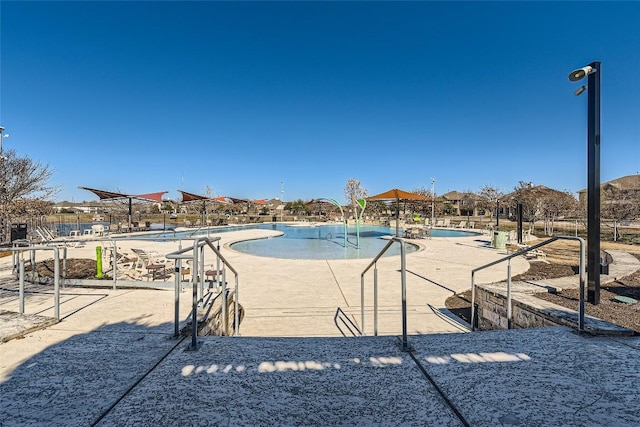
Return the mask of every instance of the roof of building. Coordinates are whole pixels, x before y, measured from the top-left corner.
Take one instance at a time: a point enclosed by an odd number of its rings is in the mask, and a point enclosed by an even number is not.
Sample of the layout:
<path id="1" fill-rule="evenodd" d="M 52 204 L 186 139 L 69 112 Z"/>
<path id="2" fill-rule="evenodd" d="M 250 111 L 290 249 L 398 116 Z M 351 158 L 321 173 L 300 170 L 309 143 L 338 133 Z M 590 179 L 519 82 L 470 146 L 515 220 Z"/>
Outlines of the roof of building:
<path id="1" fill-rule="evenodd" d="M 610 185 L 615 187 L 621 190 L 640 190 L 640 174 L 636 174 L 634 175 L 630 175 L 618 178 L 601 184 L 601 186 L 606 186 Z M 583 193 L 587 191 L 586 187 L 585 189 L 578 191 L 578 193 Z"/>

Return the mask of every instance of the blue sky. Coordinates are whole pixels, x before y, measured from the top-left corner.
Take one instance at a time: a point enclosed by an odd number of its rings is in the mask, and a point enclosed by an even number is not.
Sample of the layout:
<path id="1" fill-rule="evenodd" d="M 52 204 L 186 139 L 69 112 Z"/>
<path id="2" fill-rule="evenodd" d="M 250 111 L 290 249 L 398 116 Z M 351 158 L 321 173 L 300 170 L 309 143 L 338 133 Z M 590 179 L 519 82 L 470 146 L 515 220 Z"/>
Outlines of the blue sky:
<path id="1" fill-rule="evenodd" d="M 178 189 L 203 195 L 207 186 L 217 195 L 254 199 L 280 197 L 283 188 L 285 200 L 331 197 L 344 201 L 344 185 L 349 178 L 358 179 L 371 195 L 393 188 L 430 188 L 433 177 L 438 196 L 450 190 L 475 191 L 488 184 L 508 193 L 522 180 L 574 192 L 587 187 L 587 95 L 573 96 L 579 84 L 568 82 L 569 71 L 602 60 L 602 125 L 601 182 L 640 172 L 640 2 L 28 2 L 0 2 L 0 125 L 5 127 L 4 147 L 49 165 L 54 171 L 52 183 L 64 187 L 56 200 L 97 200 L 79 185 L 130 194 L 169 191 L 168 197 L 179 199 Z"/>

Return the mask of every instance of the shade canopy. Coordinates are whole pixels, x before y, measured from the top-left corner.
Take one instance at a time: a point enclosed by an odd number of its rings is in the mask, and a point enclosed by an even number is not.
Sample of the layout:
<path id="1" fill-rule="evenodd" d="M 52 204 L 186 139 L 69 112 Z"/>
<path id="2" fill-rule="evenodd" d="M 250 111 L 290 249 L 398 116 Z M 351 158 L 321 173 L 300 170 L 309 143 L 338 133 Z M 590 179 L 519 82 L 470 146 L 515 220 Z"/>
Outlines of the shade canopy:
<path id="1" fill-rule="evenodd" d="M 135 195 L 131 195 L 113 192 L 85 187 L 80 186 L 78 188 L 90 191 L 98 196 L 100 200 L 132 199 L 136 199 L 148 201 L 158 202 L 162 202 L 162 195 L 167 193 L 167 191 L 158 192 Z"/>
<path id="2" fill-rule="evenodd" d="M 187 192 L 182 190 L 178 190 L 182 195 L 182 203 L 197 201 L 211 201 L 224 204 L 229 204 L 233 202 L 227 198 L 223 197 L 211 197 L 199 195 Z"/>
<path id="3" fill-rule="evenodd" d="M 131 195 L 84 187 L 80 186 L 78 188 L 90 191 L 97 195 L 100 200 L 113 200 L 128 199 L 128 230 L 131 231 L 132 205 L 132 199 L 162 203 L 162 195 L 169 191 L 165 191 L 135 195 Z"/>
<path id="4" fill-rule="evenodd" d="M 409 192 L 399 189 L 395 188 L 373 196 L 367 197 L 366 200 L 373 201 L 396 201 L 396 236 L 399 236 L 399 200 L 422 201 L 428 201 L 433 199 L 428 196 L 421 195 L 416 193 Z"/>
<path id="5" fill-rule="evenodd" d="M 366 200 L 425 200 L 423 201 L 431 200 L 431 197 L 422 195 L 415 193 L 405 191 L 400 189 L 395 188 L 376 195 L 367 197 Z"/>

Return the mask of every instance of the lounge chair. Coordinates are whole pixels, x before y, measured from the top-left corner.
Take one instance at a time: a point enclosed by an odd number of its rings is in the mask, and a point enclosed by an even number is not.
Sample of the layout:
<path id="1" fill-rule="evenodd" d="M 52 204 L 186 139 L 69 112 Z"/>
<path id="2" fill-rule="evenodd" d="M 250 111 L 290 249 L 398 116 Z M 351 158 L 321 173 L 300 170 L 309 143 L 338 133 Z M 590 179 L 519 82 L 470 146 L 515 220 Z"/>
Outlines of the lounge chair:
<path id="1" fill-rule="evenodd" d="M 106 259 L 106 263 L 112 270 L 114 267 L 114 261 L 116 265 L 116 270 L 124 270 L 132 267 L 132 262 L 129 258 L 129 254 L 125 252 L 119 247 L 115 247 L 105 242 L 102 246 L 102 257 Z"/>
<path id="2" fill-rule="evenodd" d="M 435 226 L 436 227 L 444 227 L 444 220 L 437 220 Z"/>
<path id="3" fill-rule="evenodd" d="M 454 227 L 459 228 L 466 228 L 467 221 L 466 223 L 466 221 L 462 221 L 457 225 Z"/>
<path id="4" fill-rule="evenodd" d="M 471 221 L 471 223 L 470 221 L 467 228 L 470 229 L 474 229 L 475 227 L 475 222 Z"/>
<path id="5" fill-rule="evenodd" d="M 165 281 L 167 277 L 166 272 L 167 266 L 166 259 L 160 259 L 159 253 L 152 251 L 146 251 L 142 249 L 138 249 L 132 248 L 132 250 L 138 258 L 134 264 L 134 270 L 138 272 L 142 275 L 144 269 L 146 269 L 147 281 L 151 276 L 155 280 L 157 274 L 161 274 L 161 276 Z"/>
<path id="6" fill-rule="evenodd" d="M 104 226 L 99 224 L 96 224 L 91 226 L 91 234 L 94 236 L 100 236 L 100 237 L 104 235 L 105 228 Z"/>
<path id="7" fill-rule="evenodd" d="M 546 257 L 546 255 L 542 250 L 538 249 L 534 249 L 527 252 L 526 251 L 525 258 L 526 258 L 533 261 L 541 261 L 546 263 L 547 262 Z"/>
<path id="8" fill-rule="evenodd" d="M 451 226 L 450 223 L 450 219 L 446 218 L 448 219 L 444 219 L 444 222 L 443 227 L 445 227 L 446 228 Z"/>

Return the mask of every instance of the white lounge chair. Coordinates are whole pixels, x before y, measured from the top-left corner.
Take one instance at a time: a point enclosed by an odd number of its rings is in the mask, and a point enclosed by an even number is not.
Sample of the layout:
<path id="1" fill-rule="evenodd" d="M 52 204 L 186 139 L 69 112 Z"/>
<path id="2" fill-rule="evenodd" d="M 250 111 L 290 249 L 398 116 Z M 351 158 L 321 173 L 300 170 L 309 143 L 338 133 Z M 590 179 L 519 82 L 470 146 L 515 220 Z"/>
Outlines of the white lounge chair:
<path id="1" fill-rule="evenodd" d="M 162 274 L 162 277 L 165 281 L 167 277 L 166 270 L 168 268 L 166 259 L 162 259 L 158 253 L 154 251 L 146 251 L 142 249 L 138 249 L 132 248 L 132 250 L 138 258 L 134 264 L 134 270 L 138 272 L 142 275 L 145 268 L 146 270 L 147 281 L 151 277 L 155 280 L 157 274 Z"/>

